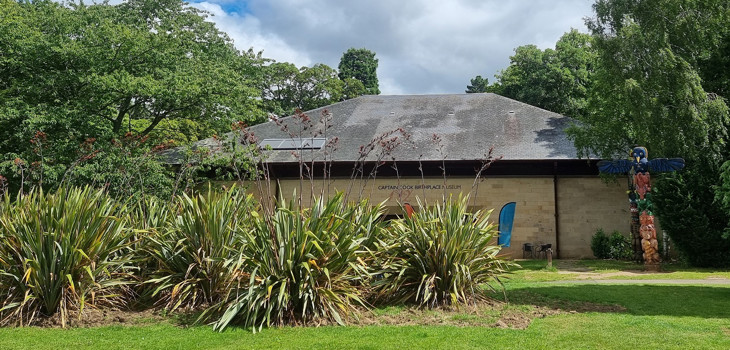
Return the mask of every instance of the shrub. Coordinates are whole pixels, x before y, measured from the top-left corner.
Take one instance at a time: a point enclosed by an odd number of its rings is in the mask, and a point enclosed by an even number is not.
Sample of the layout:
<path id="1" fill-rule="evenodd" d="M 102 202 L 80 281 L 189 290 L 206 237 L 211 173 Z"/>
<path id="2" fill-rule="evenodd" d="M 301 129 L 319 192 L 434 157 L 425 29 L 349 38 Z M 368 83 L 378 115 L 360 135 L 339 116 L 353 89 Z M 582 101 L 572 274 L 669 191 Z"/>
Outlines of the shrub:
<path id="1" fill-rule="evenodd" d="M 608 238 L 609 256 L 610 259 L 621 260 L 627 260 L 631 259 L 633 255 L 633 251 L 631 243 L 628 237 L 625 236 L 618 231 L 614 231 Z"/>
<path id="2" fill-rule="evenodd" d="M 239 258 L 229 259 L 229 267 L 239 275 L 238 283 L 230 292 L 227 300 L 214 308 L 209 309 L 208 313 L 221 313 L 221 317 L 215 322 L 215 328 L 221 330 L 232 322 L 255 327 L 314 321 L 334 321 L 341 324 L 344 318 L 353 312 L 356 305 L 364 305 L 363 296 L 367 288 L 367 263 L 372 255 L 364 246 L 364 242 L 375 240 L 382 226 L 380 219 L 383 212 L 382 204 L 370 207 L 367 202 L 345 204 L 343 194 L 339 193 L 328 200 L 321 198 L 316 199 L 311 209 L 296 209 L 293 201 L 282 200 L 271 216 L 262 217 L 254 213 L 254 225 L 251 230 L 244 232 L 245 244 Z"/>
<path id="3" fill-rule="evenodd" d="M 631 259 L 633 252 L 630 240 L 619 232 L 614 230 L 610 236 L 605 233 L 603 229 L 598 229 L 596 233 L 592 236 L 591 243 L 591 248 L 595 257 L 601 259 L 607 259 L 626 260 Z"/>
<path id="4" fill-rule="evenodd" d="M 381 258 L 379 274 L 383 277 L 374 282 L 378 298 L 396 302 L 409 302 L 431 307 L 441 305 L 466 303 L 485 298 L 482 288 L 489 282 L 501 283 L 500 279 L 507 273 L 507 267 L 511 264 L 497 256 L 501 248 L 492 242 L 497 232 L 496 227 L 488 221 L 491 211 L 479 211 L 472 213 L 467 211 L 468 197 L 460 197 L 457 201 L 450 198 L 443 203 L 432 206 L 422 206 L 422 210 L 409 217 L 392 221 L 387 237 L 383 242 L 378 253 Z"/>
<path id="5" fill-rule="evenodd" d="M 251 195 L 235 188 L 222 192 L 209 189 L 206 193 L 191 197 L 185 194 L 177 197 L 171 213 L 162 205 L 154 200 L 149 201 L 145 208 L 147 216 L 141 213 L 137 214 L 138 222 L 147 224 L 151 231 L 143 248 L 144 254 L 152 260 L 150 264 L 155 270 L 146 282 L 154 287 L 151 295 L 169 311 L 182 307 L 191 309 L 218 303 L 226 296 L 233 283 L 235 272 L 230 270 L 227 261 L 238 256 L 243 246 L 242 233 L 248 227 L 250 214 L 255 212 L 257 204 Z"/>
<path id="6" fill-rule="evenodd" d="M 16 322 L 22 325 L 30 323 L 39 315 L 49 316 L 60 315 L 61 325 L 66 325 L 70 312 L 76 311 L 81 312 L 86 305 L 120 306 L 125 303 L 132 267 L 126 248 L 130 243 L 130 232 L 118 215 L 124 210 L 102 191 L 87 189 L 61 189 L 51 195 L 35 189 L 26 195 L 19 195 L 12 204 L 9 196 L 5 195 L 0 216 L 0 292 L 4 297 L 0 311 L 1 322 L 5 324 Z"/>
<path id="7" fill-rule="evenodd" d="M 716 200 L 716 195 L 713 190 L 717 191 L 716 185 L 721 182 L 721 175 L 720 166 L 716 160 L 710 159 L 704 159 L 688 163 L 687 167 L 680 172 L 668 174 L 658 178 L 652 190 L 656 213 L 663 230 L 671 239 L 674 247 L 692 266 L 703 267 L 730 267 L 730 240 L 723 237 L 724 233 L 730 230 L 730 211 L 724 210 Z"/>
<path id="8" fill-rule="evenodd" d="M 592 236 L 591 241 L 591 249 L 595 257 L 599 259 L 608 259 L 610 254 L 609 242 L 609 238 L 606 234 L 603 229 L 598 229 L 596 233 Z"/>

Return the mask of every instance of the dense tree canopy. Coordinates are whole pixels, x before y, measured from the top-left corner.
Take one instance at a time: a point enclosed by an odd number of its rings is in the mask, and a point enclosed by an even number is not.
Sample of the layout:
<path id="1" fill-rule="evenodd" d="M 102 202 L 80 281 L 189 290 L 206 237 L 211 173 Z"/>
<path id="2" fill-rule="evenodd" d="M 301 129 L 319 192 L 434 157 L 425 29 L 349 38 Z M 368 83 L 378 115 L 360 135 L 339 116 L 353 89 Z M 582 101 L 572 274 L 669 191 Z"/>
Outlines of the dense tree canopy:
<path id="1" fill-rule="evenodd" d="M 324 64 L 317 64 L 310 67 L 304 67 L 298 68 L 291 63 L 275 62 L 263 68 L 263 91 L 264 107 L 268 112 L 278 115 L 292 115 L 295 109 L 310 110 L 365 94 L 365 88 L 360 81 L 350 78 L 342 80 L 337 76 L 337 71 Z"/>
<path id="2" fill-rule="evenodd" d="M 228 37 L 205 19 L 205 15 L 177 0 L 130 0 L 118 5 L 70 3 L 64 5 L 49 1 L 20 2 L 0 0 L 0 104 L 0 171 L 7 174 L 10 168 L 16 168 L 16 158 L 27 164 L 35 164 L 36 173 L 51 181 L 59 181 L 71 165 L 88 154 L 80 154 L 86 147 L 98 159 L 127 133 L 140 138 L 151 136 L 157 140 L 179 137 L 179 141 L 190 141 L 226 130 L 234 120 L 256 121 L 262 119 L 258 86 L 260 59 L 252 53 L 236 51 Z M 155 145 L 140 145 L 147 149 Z"/>
<path id="3" fill-rule="evenodd" d="M 340 79 L 344 81 L 351 78 L 358 80 L 364 85 L 367 94 L 374 95 L 380 94 L 378 79 L 377 74 L 378 60 L 375 56 L 375 52 L 362 48 L 361 49 L 349 48 L 343 55 L 338 66 Z"/>
<path id="4" fill-rule="evenodd" d="M 555 49 L 542 50 L 533 45 L 521 46 L 515 49 L 515 55 L 510 57 L 510 64 L 507 68 L 496 75 L 496 82 L 491 85 L 487 85 L 487 80 L 478 76 L 471 80 L 471 85 L 467 86 L 466 92 L 492 92 L 558 113 L 574 117 L 582 115 L 586 112 L 588 90 L 592 81 L 591 77 L 595 60 L 595 53 L 591 43 L 593 38 L 589 35 L 572 30 L 563 35 L 556 44 Z"/>
<path id="5" fill-rule="evenodd" d="M 708 93 L 704 86 L 716 86 L 715 82 L 702 78 L 705 59 L 715 56 L 720 43 L 726 40 L 728 17 L 728 4 L 724 1 L 598 1 L 594 6 L 597 18 L 587 23 L 594 34 L 594 41 L 599 55 L 593 93 L 590 100 L 591 116 L 583 119 L 584 127 L 577 133 L 576 142 L 580 149 L 606 156 L 637 143 L 647 146 L 657 156 L 679 154 L 688 157 L 711 152 L 717 156 L 725 149 L 727 116 L 724 100 Z"/>

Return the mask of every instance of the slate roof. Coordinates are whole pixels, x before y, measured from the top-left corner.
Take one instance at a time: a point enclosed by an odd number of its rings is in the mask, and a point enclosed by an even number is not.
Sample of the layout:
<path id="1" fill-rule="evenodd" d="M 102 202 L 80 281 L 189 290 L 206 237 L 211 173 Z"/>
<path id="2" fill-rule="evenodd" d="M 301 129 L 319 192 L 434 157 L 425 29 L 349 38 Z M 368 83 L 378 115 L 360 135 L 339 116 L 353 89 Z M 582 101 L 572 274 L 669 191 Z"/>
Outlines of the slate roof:
<path id="1" fill-rule="evenodd" d="M 471 94 L 407 95 L 388 96 L 368 95 L 305 112 L 312 120 L 314 126 L 301 133 L 301 137 L 317 137 L 338 138 L 337 148 L 327 156 L 327 160 L 348 162 L 359 160 L 361 147 L 380 135 L 401 128 L 410 135 L 410 140 L 399 145 L 392 153 L 396 160 L 441 160 L 444 156 L 450 161 L 481 159 L 490 147 L 494 147 L 493 156 L 503 156 L 503 160 L 555 160 L 578 159 L 575 147 L 566 137 L 565 130 L 572 122 L 570 118 L 517 101 L 491 93 Z M 279 125 L 272 121 L 250 127 L 250 131 L 260 140 L 271 138 L 290 138 L 290 134 L 281 130 L 281 125 L 288 125 L 289 131 L 299 135 L 299 122 L 292 116 L 279 119 Z M 290 150 L 268 150 L 268 160 L 272 162 L 298 162 Z M 302 156 L 308 160 L 324 160 L 324 150 L 301 151 Z M 201 147 L 218 148 L 219 143 L 211 138 L 194 143 L 193 148 Z M 330 127 L 325 132 L 320 115 L 325 109 L 331 113 Z M 162 155 L 174 164 L 180 158 L 178 150 L 169 150 Z M 433 134 L 440 135 L 443 153 L 433 142 Z M 377 149 L 370 153 L 369 160 L 376 159 Z"/>

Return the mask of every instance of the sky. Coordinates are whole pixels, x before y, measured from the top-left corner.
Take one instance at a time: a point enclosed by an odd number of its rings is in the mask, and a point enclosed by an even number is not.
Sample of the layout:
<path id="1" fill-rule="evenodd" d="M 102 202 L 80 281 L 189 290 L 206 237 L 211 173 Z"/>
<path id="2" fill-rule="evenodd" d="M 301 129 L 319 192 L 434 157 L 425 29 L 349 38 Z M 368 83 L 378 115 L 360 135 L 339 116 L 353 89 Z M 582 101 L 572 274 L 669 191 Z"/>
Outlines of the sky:
<path id="1" fill-rule="evenodd" d="M 263 51 L 263 56 L 281 62 L 291 62 L 299 67 L 322 63 L 336 69 L 343 53 L 350 48 L 365 48 L 375 52 L 379 62 L 378 73 L 381 95 L 452 93 L 463 93 L 471 78 L 480 75 L 494 82 L 494 74 L 507 67 L 516 47 L 533 43 L 542 49 L 554 47 L 555 42 L 572 27 L 586 33 L 584 18 L 592 16 L 592 0 L 323 0 L 193 0 L 190 5 L 211 12 L 209 19 L 230 36 L 239 50 Z"/>

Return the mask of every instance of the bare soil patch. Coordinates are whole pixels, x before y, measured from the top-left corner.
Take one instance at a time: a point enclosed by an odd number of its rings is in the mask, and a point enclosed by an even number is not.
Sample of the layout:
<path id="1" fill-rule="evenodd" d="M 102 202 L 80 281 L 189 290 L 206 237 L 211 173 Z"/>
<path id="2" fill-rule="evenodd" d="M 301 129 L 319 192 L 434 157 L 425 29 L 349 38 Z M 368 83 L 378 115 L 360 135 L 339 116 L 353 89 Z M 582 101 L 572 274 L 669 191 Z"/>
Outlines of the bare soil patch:
<path id="1" fill-rule="evenodd" d="M 444 325 L 462 327 L 479 327 L 521 329 L 526 329 L 533 320 L 559 314 L 590 312 L 621 312 L 625 310 L 622 306 L 567 301 L 545 298 L 536 294 L 531 296 L 529 304 L 511 303 L 495 300 L 486 300 L 474 305 L 465 305 L 457 307 L 420 308 L 415 306 L 395 306 L 366 310 L 359 310 L 357 317 L 350 318 L 348 324 L 357 326 L 376 325 L 394 325 L 398 326 L 417 325 Z M 86 308 L 80 318 L 77 312 L 68 317 L 66 327 L 79 328 L 111 326 L 135 326 L 153 324 L 172 320 L 171 316 L 162 316 L 158 310 L 129 311 L 110 309 L 98 309 Z M 52 317 L 40 317 L 35 319 L 32 326 L 51 328 L 62 328 L 61 317 L 57 315 Z M 332 323 L 319 321 L 302 324 L 298 326 L 312 326 L 335 325 Z M 183 327 L 192 323 L 185 322 L 185 314 L 176 315 L 177 324 Z"/>
<path id="2" fill-rule="evenodd" d="M 66 327 L 72 327 L 81 328 L 120 325 L 125 325 L 129 326 L 158 323 L 164 321 L 166 318 L 160 315 L 158 311 L 154 310 L 132 311 L 128 311 L 112 309 L 99 309 L 85 308 L 80 316 L 78 312 L 74 312 L 68 316 Z M 49 328 L 61 328 L 62 324 L 60 315 L 56 315 L 49 317 L 39 317 L 31 324 L 35 326 Z"/>

